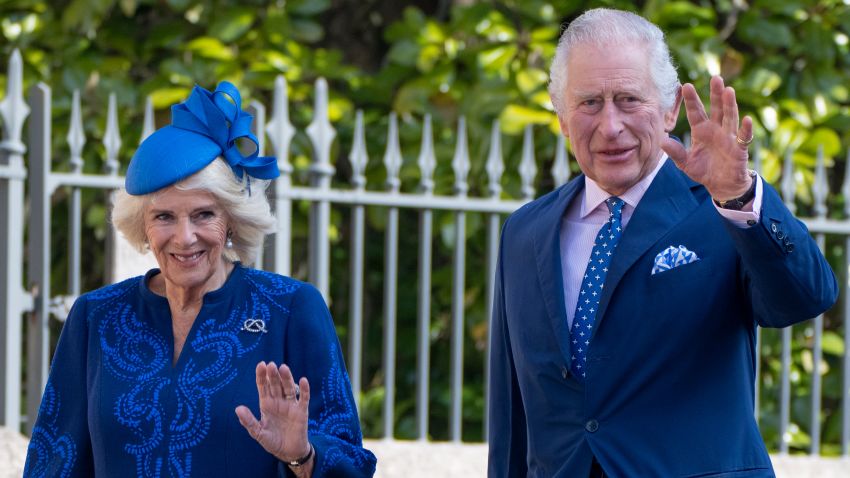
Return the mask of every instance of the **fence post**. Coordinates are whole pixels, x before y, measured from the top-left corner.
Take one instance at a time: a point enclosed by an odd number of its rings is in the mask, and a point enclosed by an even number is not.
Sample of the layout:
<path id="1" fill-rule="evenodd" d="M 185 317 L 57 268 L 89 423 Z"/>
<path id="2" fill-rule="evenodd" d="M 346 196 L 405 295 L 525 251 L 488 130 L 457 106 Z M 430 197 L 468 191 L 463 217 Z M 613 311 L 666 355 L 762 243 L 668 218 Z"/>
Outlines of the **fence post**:
<path id="1" fill-rule="evenodd" d="M 20 52 L 16 49 L 12 54 L 9 63 L 6 98 L 0 103 L 0 115 L 3 119 L 3 134 L 0 143 L 0 362 L 5 364 L 0 370 L 0 423 L 18 431 L 20 424 L 22 315 L 27 308 L 26 303 L 28 297 L 22 286 L 24 182 L 26 175 L 23 159 L 26 148 L 21 139 L 22 126 L 30 111 L 23 98 L 22 61 Z"/>
<path id="2" fill-rule="evenodd" d="M 282 192 L 291 189 L 293 168 L 289 161 L 289 151 L 291 140 L 295 133 L 295 129 L 289 120 L 288 95 L 287 82 L 283 76 L 278 76 L 275 82 L 275 87 L 273 97 L 272 118 L 265 127 L 281 173 L 279 178 L 272 182 L 270 194 L 274 201 L 274 209 L 277 222 L 276 227 L 272 240 L 272 246 L 265 256 L 265 269 L 284 275 L 291 275 L 291 247 L 292 203 L 290 199 L 284 197 Z"/>
<path id="3" fill-rule="evenodd" d="M 307 133 L 313 143 L 313 163 L 310 168 L 311 178 L 311 186 L 319 190 L 330 190 L 331 180 L 335 170 L 330 160 L 331 146 L 337 133 L 330 122 L 328 114 L 328 87 L 325 78 L 319 78 L 316 82 L 315 90 L 314 117 L 307 129 Z M 330 271 L 330 252 L 329 239 L 330 213 L 330 201 L 322 199 L 312 204 L 310 218 L 310 280 L 322 294 L 326 301 L 330 301 L 329 279 Z"/>
<path id="4" fill-rule="evenodd" d="M 51 89 L 43 83 L 39 83 L 30 89 L 30 100 L 33 110 L 33 114 L 29 124 L 29 186 L 30 214 L 28 244 L 29 256 L 28 269 L 29 285 L 34 294 L 34 311 L 29 315 L 27 335 L 27 418 L 24 428 L 26 434 L 30 436 L 36 418 L 41 397 L 48 378 L 49 352 L 50 253 L 50 223 L 52 190 L 47 182 L 51 168 Z"/>

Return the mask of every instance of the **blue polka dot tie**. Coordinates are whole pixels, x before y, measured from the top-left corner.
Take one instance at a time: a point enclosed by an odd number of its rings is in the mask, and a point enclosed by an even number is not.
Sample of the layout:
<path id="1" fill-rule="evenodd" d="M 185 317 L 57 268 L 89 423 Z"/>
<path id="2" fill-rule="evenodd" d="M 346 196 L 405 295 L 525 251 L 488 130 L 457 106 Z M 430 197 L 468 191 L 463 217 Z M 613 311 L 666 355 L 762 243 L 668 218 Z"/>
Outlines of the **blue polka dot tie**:
<path id="1" fill-rule="evenodd" d="M 571 350 L 571 369 L 575 377 L 582 383 L 586 376 L 587 354 L 598 308 L 610 262 L 614 251 L 622 235 L 621 214 L 624 203 L 619 197 L 610 197 L 605 202 L 609 210 L 609 218 L 596 235 L 591 253 L 581 285 L 575 312 L 570 332 Z"/>

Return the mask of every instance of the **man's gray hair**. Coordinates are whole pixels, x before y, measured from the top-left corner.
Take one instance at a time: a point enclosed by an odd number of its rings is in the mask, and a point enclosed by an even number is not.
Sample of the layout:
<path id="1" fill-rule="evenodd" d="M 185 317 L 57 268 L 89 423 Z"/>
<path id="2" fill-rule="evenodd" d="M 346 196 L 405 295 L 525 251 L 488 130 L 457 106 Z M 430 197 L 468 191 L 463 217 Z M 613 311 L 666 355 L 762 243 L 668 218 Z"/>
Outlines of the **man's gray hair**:
<path id="1" fill-rule="evenodd" d="M 202 170 L 174 185 L 179 190 L 198 190 L 210 192 L 227 215 L 233 245 L 232 249 L 224 248 L 223 255 L 229 260 L 238 260 L 250 266 L 257 257 L 265 236 L 274 230 L 275 220 L 265 193 L 268 182 L 251 178 L 249 195 L 246 189 L 246 185 L 238 180 L 227 163 L 222 158 L 218 158 Z M 140 196 L 131 195 L 122 189 L 117 192 L 111 216 L 111 220 L 116 229 L 122 233 L 129 243 L 141 253 L 146 252 L 146 239 L 144 227 L 144 209 L 155 200 L 160 191 Z"/>
<path id="2" fill-rule="evenodd" d="M 584 44 L 603 46 L 642 43 L 648 48 L 650 73 L 656 86 L 663 110 L 667 111 L 674 106 L 679 86 L 678 76 L 662 31 L 658 27 L 642 17 L 630 12 L 600 8 L 587 11 L 571 22 L 560 38 L 550 70 L 549 92 L 556 112 L 563 113 L 564 94 L 567 82 L 567 61 L 571 50 L 578 45 Z"/>

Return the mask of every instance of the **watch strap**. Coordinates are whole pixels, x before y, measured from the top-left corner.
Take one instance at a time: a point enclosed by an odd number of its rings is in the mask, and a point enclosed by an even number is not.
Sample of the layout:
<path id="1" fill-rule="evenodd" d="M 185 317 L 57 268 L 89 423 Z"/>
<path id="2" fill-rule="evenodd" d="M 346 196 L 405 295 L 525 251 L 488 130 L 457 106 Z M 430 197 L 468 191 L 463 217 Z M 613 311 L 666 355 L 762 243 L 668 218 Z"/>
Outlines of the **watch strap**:
<path id="1" fill-rule="evenodd" d="M 730 199 L 731 200 L 719 201 L 713 198 L 713 202 L 720 208 L 731 210 L 741 210 L 744 206 L 755 198 L 757 182 L 757 173 L 753 170 L 748 170 L 748 173 L 751 178 L 751 186 L 744 194 L 736 198 Z"/>

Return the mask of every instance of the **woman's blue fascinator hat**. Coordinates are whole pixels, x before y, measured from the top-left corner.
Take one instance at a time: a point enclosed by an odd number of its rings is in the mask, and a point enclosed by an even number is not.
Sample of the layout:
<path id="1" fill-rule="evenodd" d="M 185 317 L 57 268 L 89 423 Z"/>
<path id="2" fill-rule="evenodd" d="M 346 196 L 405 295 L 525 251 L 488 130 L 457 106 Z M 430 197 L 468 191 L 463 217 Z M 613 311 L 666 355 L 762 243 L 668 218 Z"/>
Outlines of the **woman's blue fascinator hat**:
<path id="1" fill-rule="evenodd" d="M 172 123 L 156 131 L 142 142 L 132 158 L 126 174 L 125 187 L 130 195 L 148 194 L 176 183 L 203 169 L 219 156 L 229 164 L 236 177 L 241 180 L 244 175 L 260 179 L 270 180 L 279 176 L 279 171 L 275 157 L 258 157 L 258 139 L 251 131 L 252 116 L 241 109 L 241 95 L 233 84 L 223 81 L 213 93 L 196 85 L 186 102 L 172 106 Z M 246 155 L 239 150 L 237 143 L 240 139 L 253 142 L 253 153 Z"/>

